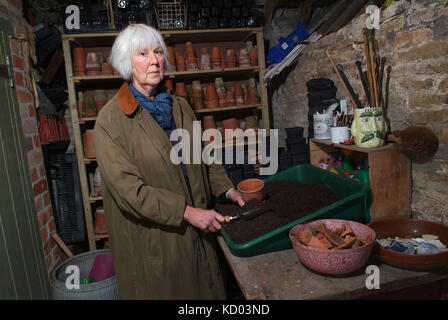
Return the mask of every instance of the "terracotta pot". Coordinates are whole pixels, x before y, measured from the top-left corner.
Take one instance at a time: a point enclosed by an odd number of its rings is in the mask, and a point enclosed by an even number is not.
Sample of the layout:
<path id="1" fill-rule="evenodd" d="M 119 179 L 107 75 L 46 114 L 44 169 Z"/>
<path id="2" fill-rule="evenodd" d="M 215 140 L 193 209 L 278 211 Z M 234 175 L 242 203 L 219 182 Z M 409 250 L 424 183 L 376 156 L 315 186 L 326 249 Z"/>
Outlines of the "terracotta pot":
<path id="1" fill-rule="evenodd" d="M 165 88 L 169 91 L 174 92 L 173 80 L 169 79 L 166 79 L 164 82 L 164 84 Z"/>
<path id="2" fill-rule="evenodd" d="M 93 97 L 91 96 L 85 96 L 83 102 L 82 108 L 84 117 L 93 117 L 97 116 L 97 108 L 96 103 Z"/>
<path id="3" fill-rule="evenodd" d="M 177 67 L 177 71 L 183 72 L 181 71 L 186 71 L 186 67 L 185 58 L 181 55 L 180 54 L 176 56 Z"/>
<path id="4" fill-rule="evenodd" d="M 248 92 L 248 104 L 259 104 L 260 102 L 260 98 L 258 94 L 257 89 L 252 87 L 249 87 Z"/>
<path id="5" fill-rule="evenodd" d="M 79 47 L 74 49 L 73 54 L 73 60 L 74 70 L 75 76 L 85 76 L 86 74 L 86 54 L 84 48 Z"/>
<path id="6" fill-rule="evenodd" d="M 233 49 L 228 49 L 226 53 L 226 67 L 228 68 L 232 68 L 236 67 L 236 58 L 235 53 Z"/>
<path id="7" fill-rule="evenodd" d="M 256 199 L 260 201 L 263 201 L 265 197 L 264 186 L 264 182 L 259 179 L 254 178 L 250 179 L 247 179 L 240 182 L 237 186 L 238 191 L 241 193 L 244 200 L 246 202 L 252 199 Z"/>
<path id="8" fill-rule="evenodd" d="M 106 223 L 104 211 L 104 208 L 100 207 L 95 210 L 95 233 L 98 234 L 104 234 L 108 233 L 107 226 L 106 228 Z"/>
<path id="9" fill-rule="evenodd" d="M 97 111 L 98 112 L 102 109 L 107 102 L 107 96 L 104 90 L 95 90 L 94 95 Z"/>
<path id="10" fill-rule="evenodd" d="M 170 46 L 167 47 L 168 53 L 168 59 L 167 71 L 176 71 L 176 57 L 174 49 L 174 47 Z"/>
<path id="11" fill-rule="evenodd" d="M 208 129 L 216 129 L 216 124 L 214 119 L 212 115 L 205 115 L 203 118 L 203 129 L 204 131 Z"/>
<path id="12" fill-rule="evenodd" d="M 186 89 L 185 83 L 181 82 L 177 82 L 176 85 L 175 93 L 176 95 L 184 98 L 188 101 L 188 95 Z"/>
<path id="13" fill-rule="evenodd" d="M 251 128 L 256 129 L 258 128 L 258 122 L 257 117 L 252 115 L 253 116 L 249 116 L 245 117 L 245 128 L 247 129 Z"/>
<path id="14" fill-rule="evenodd" d="M 226 97 L 225 98 L 226 102 L 226 106 L 228 107 L 235 106 L 236 104 L 234 92 L 232 90 L 228 90 L 226 93 Z"/>
<path id="15" fill-rule="evenodd" d="M 101 72 L 100 55 L 98 53 L 94 52 L 88 52 L 87 55 L 86 65 L 87 75 L 96 76 L 101 74 Z"/>
<path id="16" fill-rule="evenodd" d="M 102 75 L 113 75 L 114 71 L 111 65 L 107 62 L 103 62 L 101 67 Z"/>
<path id="17" fill-rule="evenodd" d="M 213 85 L 209 85 L 206 90 L 205 105 L 205 106 L 207 109 L 211 109 L 218 108 L 218 97 L 215 86 Z"/>
<path id="18" fill-rule="evenodd" d="M 250 50 L 249 54 L 251 63 L 251 66 L 257 66 L 258 64 L 258 52 L 256 47 L 254 45 Z"/>
<path id="19" fill-rule="evenodd" d="M 196 57 L 194 54 L 195 53 L 188 53 L 187 56 L 187 60 L 186 69 L 189 71 L 194 71 L 199 70 Z"/>
<path id="20" fill-rule="evenodd" d="M 226 59 L 224 54 L 225 53 L 221 52 L 221 68 L 224 69 L 227 67 L 226 63 Z"/>
<path id="21" fill-rule="evenodd" d="M 240 49 L 239 62 L 239 66 L 242 67 L 247 67 L 251 66 L 251 62 L 250 58 L 249 53 L 247 50 L 247 48 L 242 48 Z"/>
<path id="22" fill-rule="evenodd" d="M 78 100 L 77 103 L 78 116 L 79 118 L 83 118 L 84 117 L 83 112 L 83 102 L 82 100 Z"/>
<path id="23" fill-rule="evenodd" d="M 240 83 L 234 84 L 235 96 L 236 105 L 244 105 L 244 93 L 242 87 Z"/>
<path id="24" fill-rule="evenodd" d="M 202 48 L 201 53 L 201 57 L 200 66 L 201 70 L 210 70 L 211 68 L 211 61 L 210 56 L 208 53 L 208 52 L 207 48 Z"/>
<path id="25" fill-rule="evenodd" d="M 222 127 L 224 130 L 227 129 L 235 130 L 240 128 L 239 125 L 239 123 L 236 118 L 227 118 L 229 119 L 224 119 L 223 122 Z"/>
<path id="26" fill-rule="evenodd" d="M 191 103 L 193 107 L 193 109 L 197 110 L 204 109 L 204 99 L 203 90 L 200 81 L 193 81 L 192 84 L 192 101 Z"/>
<path id="27" fill-rule="evenodd" d="M 187 56 L 189 54 L 193 54 L 194 56 L 194 51 L 192 46 L 192 42 L 189 41 L 185 43 L 186 47 L 186 52 Z"/>
<path id="28" fill-rule="evenodd" d="M 92 159 L 96 158 L 96 156 L 93 141 L 93 129 L 87 129 L 85 133 L 84 134 L 84 154 L 85 158 Z"/>
<path id="29" fill-rule="evenodd" d="M 221 55 L 220 51 L 218 47 L 213 47 L 212 50 L 211 61 L 213 70 L 214 69 L 220 69 L 221 67 Z"/>

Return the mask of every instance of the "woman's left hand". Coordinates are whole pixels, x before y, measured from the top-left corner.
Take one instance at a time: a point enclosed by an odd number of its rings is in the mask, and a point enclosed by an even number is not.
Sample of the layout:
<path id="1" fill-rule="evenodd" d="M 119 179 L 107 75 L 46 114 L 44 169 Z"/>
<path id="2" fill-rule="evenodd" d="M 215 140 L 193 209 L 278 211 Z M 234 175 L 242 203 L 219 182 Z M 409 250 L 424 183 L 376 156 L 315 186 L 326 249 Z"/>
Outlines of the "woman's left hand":
<path id="1" fill-rule="evenodd" d="M 238 203 L 240 207 L 242 207 L 246 204 L 245 203 L 241 194 L 241 193 L 234 189 L 233 189 L 229 192 L 228 197 L 228 198 L 232 200 L 234 203 Z"/>

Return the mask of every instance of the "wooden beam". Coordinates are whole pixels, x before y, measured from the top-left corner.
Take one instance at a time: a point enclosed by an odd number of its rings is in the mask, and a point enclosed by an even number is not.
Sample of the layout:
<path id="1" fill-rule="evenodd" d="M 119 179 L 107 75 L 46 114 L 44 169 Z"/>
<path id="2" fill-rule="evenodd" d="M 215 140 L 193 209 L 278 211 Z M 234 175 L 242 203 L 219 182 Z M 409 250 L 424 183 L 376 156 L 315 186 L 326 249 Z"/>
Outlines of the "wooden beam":
<path id="1" fill-rule="evenodd" d="M 265 0 L 264 12 L 265 18 L 265 24 L 267 24 L 271 22 L 276 4 L 277 4 L 277 0 Z"/>

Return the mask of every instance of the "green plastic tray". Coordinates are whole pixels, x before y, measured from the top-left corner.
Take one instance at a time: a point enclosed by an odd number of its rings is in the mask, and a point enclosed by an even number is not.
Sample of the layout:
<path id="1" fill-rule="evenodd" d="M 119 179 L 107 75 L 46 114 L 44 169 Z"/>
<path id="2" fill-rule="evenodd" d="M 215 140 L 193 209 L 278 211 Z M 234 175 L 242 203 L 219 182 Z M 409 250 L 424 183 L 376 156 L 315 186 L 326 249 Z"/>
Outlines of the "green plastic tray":
<path id="1" fill-rule="evenodd" d="M 296 225 L 309 221 L 319 219 L 341 219 L 355 221 L 366 224 L 370 222 L 369 199 L 369 185 L 355 181 L 347 177 L 341 175 L 337 175 L 309 164 L 302 164 L 280 172 L 267 178 L 263 179 L 265 183 L 276 181 L 291 181 L 305 184 L 313 182 L 317 182 L 330 189 L 341 199 L 331 204 L 330 205 L 291 222 L 281 227 L 260 236 L 245 243 L 235 244 L 223 228 L 219 231 L 232 253 L 238 256 L 252 256 L 264 253 L 292 248 L 289 238 L 289 230 Z"/>

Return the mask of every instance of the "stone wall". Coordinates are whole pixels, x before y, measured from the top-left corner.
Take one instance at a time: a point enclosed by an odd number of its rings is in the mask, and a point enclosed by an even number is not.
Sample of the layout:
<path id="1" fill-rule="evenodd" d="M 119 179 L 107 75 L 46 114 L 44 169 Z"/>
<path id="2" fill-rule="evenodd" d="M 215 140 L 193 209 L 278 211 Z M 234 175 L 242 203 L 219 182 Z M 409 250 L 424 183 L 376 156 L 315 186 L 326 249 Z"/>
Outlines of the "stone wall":
<path id="1" fill-rule="evenodd" d="M 399 130 L 412 125 L 423 125 L 433 130 L 439 139 L 439 151 L 431 162 L 419 165 L 412 164 L 412 217 L 448 224 L 448 3 L 444 1 L 393 1 L 391 6 L 382 10 L 380 29 L 375 33 L 379 43 L 380 55 L 387 58 L 386 66 L 392 66 L 389 94 L 389 105 L 387 114 L 392 130 Z M 333 71 L 324 50 L 329 50 L 336 64 L 341 63 L 355 91 L 363 99 L 364 95 L 355 63 L 358 59 L 365 65 L 362 30 L 365 26 L 365 17 L 361 14 L 348 25 L 340 30 L 325 37 L 307 48 L 298 62 L 280 75 L 271 86 L 272 105 L 274 118 L 273 126 L 279 129 L 280 145 L 285 135 L 283 128 L 297 126 L 308 127 L 308 106 L 306 81 L 312 78 L 324 77 L 332 79 L 338 88 L 337 99 L 347 99 L 350 108 L 351 103 L 337 76 Z"/>
<path id="2" fill-rule="evenodd" d="M 36 115 L 36 106 L 34 98 L 34 90 L 31 82 L 25 71 L 27 60 L 29 61 L 29 56 L 23 56 L 27 50 L 23 48 L 25 43 L 12 38 L 9 43 L 10 45 L 15 85 L 19 107 L 23 132 L 25 141 L 24 144 L 27 157 L 29 170 L 34 198 L 36 217 L 39 226 L 44 254 L 50 282 L 52 281 L 52 274 L 58 264 L 66 258 L 64 254 L 50 235 L 51 232 L 56 230 L 52 209 L 46 174 L 38 129 L 38 125 Z M 15 31 L 15 37 L 27 40 L 27 34 L 22 18 L 22 0 L 0 0 L 0 17 L 9 21 L 13 24 Z"/>

